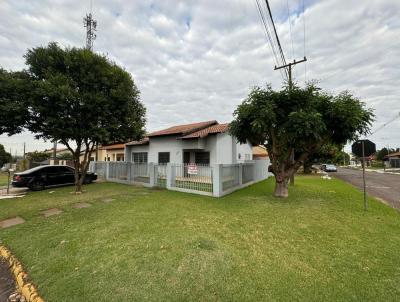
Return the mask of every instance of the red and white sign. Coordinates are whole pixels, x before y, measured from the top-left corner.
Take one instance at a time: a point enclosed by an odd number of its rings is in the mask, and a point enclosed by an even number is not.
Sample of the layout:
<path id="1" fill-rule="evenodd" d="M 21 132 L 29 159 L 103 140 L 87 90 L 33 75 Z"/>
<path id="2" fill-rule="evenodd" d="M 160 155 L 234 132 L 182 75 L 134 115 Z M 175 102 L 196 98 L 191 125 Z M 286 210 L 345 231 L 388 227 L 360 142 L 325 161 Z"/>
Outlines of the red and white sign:
<path id="1" fill-rule="evenodd" d="M 198 166 L 194 164 L 189 164 L 188 167 L 188 174 L 198 174 Z"/>

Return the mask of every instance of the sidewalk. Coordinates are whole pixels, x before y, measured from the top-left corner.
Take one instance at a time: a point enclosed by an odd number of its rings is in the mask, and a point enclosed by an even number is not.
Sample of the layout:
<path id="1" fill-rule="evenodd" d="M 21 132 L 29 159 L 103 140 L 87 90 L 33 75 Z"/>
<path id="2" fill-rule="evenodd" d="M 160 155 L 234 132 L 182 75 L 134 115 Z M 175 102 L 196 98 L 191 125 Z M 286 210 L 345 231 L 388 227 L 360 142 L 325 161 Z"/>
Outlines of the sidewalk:
<path id="1" fill-rule="evenodd" d="M 387 168 L 385 171 L 382 167 L 382 169 L 371 169 L 367 167 L 365 170 L 365 171 L 370 172 L 374 172 L 384 174 L 393 174 L 397 175 L 400 174 L 400 168 Z M 360 166 L 342 166 L 340 167 L 350 169 L 357 170 L 362 170 L 362 167 Z"/>

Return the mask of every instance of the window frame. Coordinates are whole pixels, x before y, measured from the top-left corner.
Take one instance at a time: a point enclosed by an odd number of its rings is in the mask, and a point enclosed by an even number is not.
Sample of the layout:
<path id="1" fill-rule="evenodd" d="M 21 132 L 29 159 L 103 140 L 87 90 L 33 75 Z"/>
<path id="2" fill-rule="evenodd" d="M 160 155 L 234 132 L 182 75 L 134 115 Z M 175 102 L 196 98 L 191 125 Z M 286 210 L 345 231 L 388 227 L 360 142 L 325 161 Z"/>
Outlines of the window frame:
<path id="1" fill-rule="evenodd" d="M 170 152 L 158 152 L 158 163 L 161 164 L 165 164 L 170 163 Z M 167 159 L 165 160 L 160 161 L 161 157 L 159 157 L 163 155 L 165 155 L 166 156 L 167 154 Z"/>
<path id="2" fill-rule="evenodd" d="M 210 152 L 208 151 L 196 151 L 195 154 L 195 162 L 196 164 L 205 165 L 210 165 Z M 200 157 L 200 158 L 197 156 L 201 154 L 202 155 L 207 155 L 205 158 L 203 157 L 204 158 Z"/>
<path id="3" fill-rule="evenodd" d="M 131 155 L 131 160 L 134 164 L 135 163 L 141 164 L 148 163 L 148 152 L 132 152 Z M 139 161 L 135 161 L 135 156 L 136 154 L 139 158 Z"/>

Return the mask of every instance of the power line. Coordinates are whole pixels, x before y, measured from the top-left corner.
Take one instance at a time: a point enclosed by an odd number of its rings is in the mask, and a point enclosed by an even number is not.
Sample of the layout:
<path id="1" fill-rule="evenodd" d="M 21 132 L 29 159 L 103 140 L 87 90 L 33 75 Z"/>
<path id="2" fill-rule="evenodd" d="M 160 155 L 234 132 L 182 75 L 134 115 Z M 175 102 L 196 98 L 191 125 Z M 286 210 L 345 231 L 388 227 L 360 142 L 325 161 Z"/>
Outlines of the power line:
<path id="1" fill-rule="evenodd" d="M 281 58 L 284 66 L 285 64 L 286 66 L 286 61 L 281 45 L 276 28 L 273 18 L 270 6 L 268 0 L 265 0 L 267 7 L 271 23 L 272 23 L 273 31 L 274 29 L 275 36 L 278 46 L 280 53 Z"/>
<path id="2" fill-rule="evenodd" d="M 287 9 L 289 25 L 289 29 L 291 44 L 292 56 L 292 60 L 294 60 L 294 52 L 293 41 L 292 26 L 290 10 L 289 5 L 289 0 L 287 0 Z"/>
<path id="3" fill-rule="evenodd" d="M 305 7 L 304 0 L 302 0 L 302 7 L 303 31 L 303 56 L 306 57 L 306 30 L 305 13 Z M 307 64 L 305 61 L 304 68 L 304 72 L 305 84 L 307 81 Z"/>
<path id="4" fill-rule="evenodd" d="M 387 122 L 382 125 L 376 129 L 374 130 L 376 131 L 371 132 L 371 135 L 375 134 L 377 132 L 388 125 L 389 124 L 393 122 L 397 119 L 400 118 L 400 111 L 397 115 Z"/>
<path id="5" fill-rule="evenodd" d="M 260 16 L 262 22 L 264 26 L 263 27 L 266 35 L 269 42 L 270 47 L 274 57 L 275 63 L 279 65 L 279 59 L 278 61 L 277 51 L 275 47 L 275 45 L 271 36 L 271 35 L 266 19 L 262 10 L 262 8 L 259 2 L 259 0 L 256 0 L 257 9 L 258 9 Z M 282 79 L 284 80 L 285 78 L 282 72 L 280 72 Z"/>

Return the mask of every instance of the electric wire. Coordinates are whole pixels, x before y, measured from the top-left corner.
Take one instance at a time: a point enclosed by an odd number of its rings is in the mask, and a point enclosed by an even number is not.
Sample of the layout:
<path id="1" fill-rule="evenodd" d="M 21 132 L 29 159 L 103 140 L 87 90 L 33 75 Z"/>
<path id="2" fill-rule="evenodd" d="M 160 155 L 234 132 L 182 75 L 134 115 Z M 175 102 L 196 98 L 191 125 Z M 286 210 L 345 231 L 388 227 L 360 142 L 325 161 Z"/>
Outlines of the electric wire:
<path id="1" fill-rule="evenodd" d="M 289 0 L 287 0 L 286 5 L 287 3 L 287 9 L 289 25 L 289 29 L 291 44 L 292 55 L 292 59 L 293 61 L 295 57 L 294 54 L 293 37 L 292 30 L 292 26 L 290 10 L 289 4 Z"/>
<path id="2" fill-rule="evenodd" d="M 302 0 L 302 7 L 303 31 L 303 49 L 304 57 L 306 57 L 306 29 L 305 12 L 305 7 L 304 0 Z M 307 62 L 304 62 L 304 79 L 305 85 L 307 82 Z"/>
<path id="3" fill-rule="evenodd" d="M 262 7 L 259 2 L 259 0 L 255 0 L 258 11 L 260 15 L 261 21 L 262 21 L 265 33 L 269 42 L 270 47 L 273 55 L 274 56 L 275 64 L 279 65 L 280 64 L 279 61 L 275 44 L 271 33 L 262 9 Z M 285 80 L 285 77 L 281 69 L 280 72 L 280 73 L 283 80 Z"/>
<path id="4" fill-rule="evenodd" d="M 278 45 L 278 47 L 283 64 L 284 65 L 286 65 L 286 61 L 281 45 L 279 38 L 273 18 L 270 6 L 268 0 L 265 0 L 269 16 L 274 32 L 276 41 Z M 288 74 L 288 71 L 286 67 L 285 69 Z"/>

